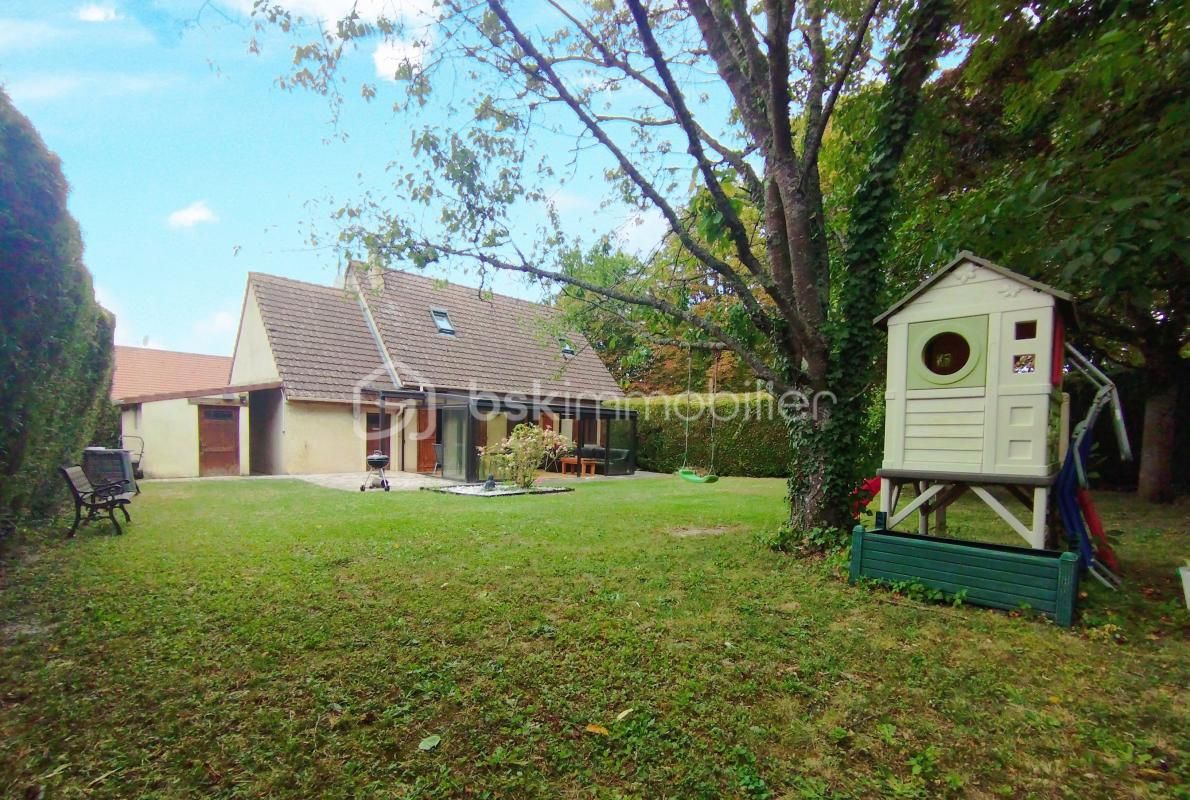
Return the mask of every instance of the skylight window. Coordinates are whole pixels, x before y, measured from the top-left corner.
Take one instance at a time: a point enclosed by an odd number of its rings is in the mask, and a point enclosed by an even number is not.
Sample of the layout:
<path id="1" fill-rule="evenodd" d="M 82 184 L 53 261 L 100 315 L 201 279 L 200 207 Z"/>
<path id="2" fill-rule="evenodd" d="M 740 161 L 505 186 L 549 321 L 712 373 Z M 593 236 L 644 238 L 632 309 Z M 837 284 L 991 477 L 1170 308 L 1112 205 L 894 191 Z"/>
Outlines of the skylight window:
<path id="1" fill-rule="evenodd" d="M 454 336 L 456 331 L 449 317 L 448 312 L 444 309 L 431 309 L 431 314 L 435 324 L 439 333 Z"/>
<path id="2" fill-rule="evenodd" d="M 572 343 L 564 339 L 560 339 L 559 341 L 561 345 L 561 352 L 564 358 L 568 359 L 572 358 L 576 355 L 576 351 Z"/>

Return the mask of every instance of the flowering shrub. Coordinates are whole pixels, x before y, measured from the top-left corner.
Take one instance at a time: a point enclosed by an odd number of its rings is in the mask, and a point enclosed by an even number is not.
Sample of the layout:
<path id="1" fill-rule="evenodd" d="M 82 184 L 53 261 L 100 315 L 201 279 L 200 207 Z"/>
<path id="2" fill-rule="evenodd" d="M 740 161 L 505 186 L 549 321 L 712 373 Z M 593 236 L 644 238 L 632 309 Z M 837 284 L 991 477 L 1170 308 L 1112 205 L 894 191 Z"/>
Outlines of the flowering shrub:
<path id="1" fill-rule="evenodd" d="M 523 423 L 516 426 L 510 435 L 502 441 L 479 449 L 485 471 L 505 480 L 510 480 L 520 488 L 531 488 L 535 482 L 538 468 L 551 468 L 562 457 L 574 451 L 575 445 L 570 439 L 554 431 Z"/>

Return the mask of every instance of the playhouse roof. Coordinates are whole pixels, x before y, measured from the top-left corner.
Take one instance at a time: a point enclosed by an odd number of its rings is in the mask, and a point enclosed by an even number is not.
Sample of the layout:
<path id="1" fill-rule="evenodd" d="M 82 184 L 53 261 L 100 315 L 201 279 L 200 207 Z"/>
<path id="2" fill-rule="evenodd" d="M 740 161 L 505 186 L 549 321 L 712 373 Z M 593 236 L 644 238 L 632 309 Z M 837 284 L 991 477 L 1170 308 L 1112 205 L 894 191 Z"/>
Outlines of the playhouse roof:
<path id="1" fill-rule="evenodd" d="M 950 272 L 962 264 L 970 262 L 1034 289 L 1055 297 L 1064 314 L 1070 322 L 1074 322 L 1073 309 L 1073 297 L 1069 294 L 1015 272 L 1004 267 L 975 255 L 968 251 L 960 251 L 956 257 L 900 299 L 889 308 L 873 320 L 874 324 L 881 327 L 886 325 L 889 318 L 929 289 Z"/>

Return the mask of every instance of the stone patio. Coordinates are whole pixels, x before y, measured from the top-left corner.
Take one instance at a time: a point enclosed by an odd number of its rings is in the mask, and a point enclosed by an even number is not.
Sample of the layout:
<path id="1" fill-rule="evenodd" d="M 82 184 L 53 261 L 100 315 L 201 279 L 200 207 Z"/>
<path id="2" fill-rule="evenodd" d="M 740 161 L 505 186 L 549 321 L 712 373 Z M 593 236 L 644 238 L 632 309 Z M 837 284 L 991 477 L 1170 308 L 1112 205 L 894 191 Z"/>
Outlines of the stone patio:
<path id="1" fill-rule="evenodd" d="M 364 482 L 365 471 L 361 470 L 357 472 L 295 475 L 273 475 L 145 479 L 138 482 L 145 484 L 186 481 L 265 480 L 292 479 L 305 481 L 321 487 L 347 491 L 359 492 L 360 485 Z M 385 473 L 392 491 L 411 491 L 426 488 L 442 488 L 459 484 L 462 482 L 421 474 L 392 471 Z M 540 480 L 556 486 L 570 486 L 591 481 L 619 480 L 655 477 L 660 477 L 659 473 L 638 470 L 633 476 L 596 476 L 578 479 L 572 473 L 563 478 L 556 473 L 541 473 Z M 383 491 L 377 489 L 368 491 Z"/>

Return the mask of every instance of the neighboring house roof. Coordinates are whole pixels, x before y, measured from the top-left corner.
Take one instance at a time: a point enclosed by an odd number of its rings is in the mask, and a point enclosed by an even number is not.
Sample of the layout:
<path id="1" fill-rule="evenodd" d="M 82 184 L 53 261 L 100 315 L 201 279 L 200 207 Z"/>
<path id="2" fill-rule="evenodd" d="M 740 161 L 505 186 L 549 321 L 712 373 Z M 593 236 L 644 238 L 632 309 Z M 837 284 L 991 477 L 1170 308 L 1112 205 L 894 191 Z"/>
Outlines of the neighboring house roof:
<path id="1" fill-rule="evenodd" d="M 232 359 L 227 357 L 125 346 L 115 346 L 115 364 L 111 394 L 112 401 L 118 402 L 131 397 L 183 392 L 226 386 L 229 380 Z"/>
<path id="2" fill-rule="evenodd" d="M 365 381 L 373 388 L 386 390 L 397 389 L 384 373 L 384 361 L 355 293 L 348 290 L 258 273 L 249 273 L 249 285 L 253 287 L 273 354 L 287 397 L 294 399 L 351 401 L 358 382 Z"/>
<path id="3" fill-rule="evenodd" d="M 361 378 L 377 389 L 483 390 L 501 394 L 550 395 L 561 397 L 622 396 L 619 387 L 581 334 L 557 331 L 557 311 L 546 306 L 451 284 L 422 275 L 384 270 L 383 289 L 373 289 L 366 274 L 359 275 L 364 291 L 325 286 L 257 273 L 249 275 L 286 395 L 293 399 L 350 401 Z M 453 336 L 440 334 L 431 314 L 432 309 L 445 310 L 456 332 Z M 563 335 L 576 352 L 565 359 L 558 337 Z"/>
<path id="4" fill-rule="evenodd" d="M 1034 289 L 1053 296 L 1058 300 L 1063 312 L 1072 318 L 1073 300 L 1071 295 L 1008 269 L 1004 267 L 975 255 L 968 251 L 961 251 L 956 257 L 896 302 L 888 309 L 873 320 L 874 325 L 883 327 L 889 318 L 933 286 L 946 275 L 962 264 L 970 262 Z"/>
<path id="5" fill-rule="evenodd" d="M 420 383 L 438 389 L 481 390 L 537 396 L 622 396 L 621 390 L 582 334 L 564 329 L 557 309 L 406 272 L 385 270 L 383 292 L 366 289 L 362 292 L 400 378 L 407 388 L 417 388 Z M 446 310 L 455 335 L 440 334 L 430 311 Z M 560 337 L 572 345 L 575 353 L 571 358 L 564 357 Z M 360 282 L 367 288 L 366 276 Z"/>

